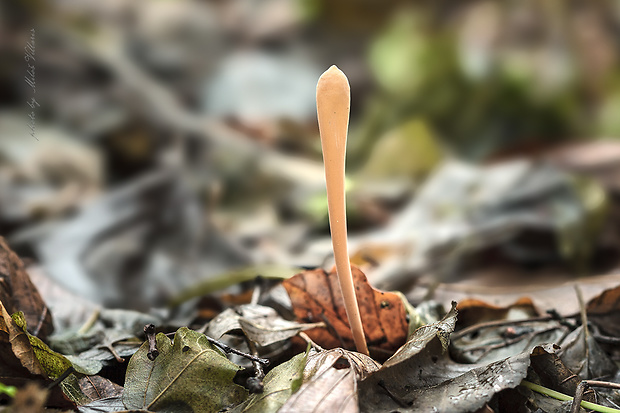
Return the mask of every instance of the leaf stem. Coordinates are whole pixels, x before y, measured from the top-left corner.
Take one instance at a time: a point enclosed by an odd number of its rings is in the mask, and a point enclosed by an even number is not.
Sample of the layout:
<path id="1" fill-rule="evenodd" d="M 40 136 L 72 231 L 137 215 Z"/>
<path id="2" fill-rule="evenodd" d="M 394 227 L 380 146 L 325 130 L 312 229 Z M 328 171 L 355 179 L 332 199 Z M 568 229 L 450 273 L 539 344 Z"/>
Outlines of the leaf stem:
<path id="1" fill-rule="evenodd" d="M 573 397 L 567 395 L 539 385 L 530 382 L 524 379 L 520 384 L 534 391 L 547 396 L 563 401 L 572 401 Z M 586 401 L 582 401 L 581 404 L 582 407 L 598 412 L 605 413 L 620 413 L 620 410 L 604 406 Z"/>

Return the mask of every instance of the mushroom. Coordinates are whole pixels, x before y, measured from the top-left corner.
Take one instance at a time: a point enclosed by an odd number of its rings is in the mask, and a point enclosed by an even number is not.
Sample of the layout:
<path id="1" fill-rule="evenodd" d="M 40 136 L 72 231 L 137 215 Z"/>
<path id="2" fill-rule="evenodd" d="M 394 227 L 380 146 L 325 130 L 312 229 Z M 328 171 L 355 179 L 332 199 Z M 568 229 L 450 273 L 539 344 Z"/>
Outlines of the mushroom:
<path id="1" fill-rule="evenodd" d="M 368 355 L 368 351 L 356 295 L 348 254 L 346 218 L 345 172 L 345 153 L 350 107 L 350 89 L 348 80 L 345 74 L 333 64 L 329 69 L 322 74 L 318 81 L 316 94 L 318 119 L 325 170 L 329 219 L 336 269 L 340 287 L 342 292 L 346 311 L 355 344 L 358 352 Z"/>

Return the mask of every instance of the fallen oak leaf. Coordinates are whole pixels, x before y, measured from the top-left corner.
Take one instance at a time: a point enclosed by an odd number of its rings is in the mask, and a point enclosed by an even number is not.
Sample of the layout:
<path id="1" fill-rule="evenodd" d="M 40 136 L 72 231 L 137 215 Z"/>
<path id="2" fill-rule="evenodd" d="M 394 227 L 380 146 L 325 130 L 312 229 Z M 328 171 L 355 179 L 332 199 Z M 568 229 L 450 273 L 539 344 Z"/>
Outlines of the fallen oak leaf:
<path id="1" fill-rule="evenodd" d="M 305 332 L 315 342 L 325 348 L 342 347 L 348 349 L 355 349 L 353 337 L 349 326 L 342 296 L 334 267 L 329 274 L 321 269 L 303 271 L 282 283 L 290 296 L 294 313 L 298 321 L 303 323 L 324 321 L 328 327 L 318 327 Z M 406 310 L 401 298 L 395 293 L 383 292 L 372 287 L 361 270 L 352 265 L 352 272 L 356 289 L 356 294 L 368 347 L 374 357 L 379 357 L 387 352 L 391 353 L 404 344 L 408 334 L 408 324 Z"/>

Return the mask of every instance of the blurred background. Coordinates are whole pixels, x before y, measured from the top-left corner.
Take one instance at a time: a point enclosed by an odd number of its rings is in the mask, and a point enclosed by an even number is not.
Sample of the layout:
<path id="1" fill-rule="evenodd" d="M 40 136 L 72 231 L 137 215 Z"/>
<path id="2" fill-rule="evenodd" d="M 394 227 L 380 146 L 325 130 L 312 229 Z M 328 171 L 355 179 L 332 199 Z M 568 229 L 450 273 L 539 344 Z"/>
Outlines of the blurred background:
<path id="1" fill-rule="evenodd" d="M 352 261 L 363 266 L 374 286 L 401 289 L 412 297 L 440 282 L 465 282 L 483 285 L 520 284 L 614 271 L 620 250 L 618 202 L 620 180 L 620 3 L 612 0 L 485 1 L 321 0 L 98 0 L 9 1 L 0 3 L 0 233 L 21 256 L 49 277 L 86 298 L 106 305 L 139 308 L 161 305 L 185 289 L 246 266 L 263 275 L 286 273 L 294 266 L 332 266 L 319 137 L 315 109 L 315 85 L 320 74 L 334 63 L 349 76 L 352 105 L 347 157 L 349 225 Z"/>

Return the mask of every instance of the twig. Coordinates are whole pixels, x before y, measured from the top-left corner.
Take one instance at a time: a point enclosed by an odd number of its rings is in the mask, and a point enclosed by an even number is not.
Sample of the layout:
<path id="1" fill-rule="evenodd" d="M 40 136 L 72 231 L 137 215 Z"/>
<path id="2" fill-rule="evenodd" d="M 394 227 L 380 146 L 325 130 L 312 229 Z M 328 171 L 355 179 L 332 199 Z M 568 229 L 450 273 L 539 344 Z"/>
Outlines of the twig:
<path id="1" fill-rule="evenodd" d="M 451 334 L 451 339 L 456 340 L 481 329 L 513 325 L 523 324 L 531 322 L 539 322 L 550 321 L 554 319 L 552 316 L 541 316 L 527 319 L 515 320 L 499 320 L 480 323 L 470 326 L 458 331 Z"/>
<path id="2" fill-rule="evenodd" d="M 575 396 L 573 399 L 570 410 L 570 413 L 579 413 L 580 408 L 583 398 L 584 392 L 587 387 L 587 385 L 585 381 L 581 381 L 577 387 L 575 392 Z"/>
<path id="3" fill-rule="evenodd" d="M 254 369 L 255 376 L 249 377 L 246 382 L 246 385 L 250 393 L 254 394 L 258 393 L 262 393 L 264 389 L 264 385 L 263 381 L 265 374 L 262 365 L 258 362 L 253 360 L 252 362 Z M 258 352 L 255 343 L 250 339 L 246 336 L 248 346 L 253 356 L 256 357 L 258 356 Z"/>
<path id="4" fill-rule="evenodd" d="M 467 351 L 471 352 L 477 350 L 484 349 L 485 351 L 476 359 L 476 363 L 480 362 L 481 359 L 487 355 L 492 351 L 503 347 L 507 347 L 514 344 L 519 342 L 527 338 L 528 340 L 524 347 L 529 348 L 531 342 L 537 335 L 544 334 L 557 329 L 557 327 L 551 327 L 546 329 L 538 331 L 534 331 L 524 334 L 518 336 L 504 341 L 500 343 L 489 345 L 485 345 L 477 346 L 472 348 L 468 348 Z"/>
<path id="5" fill-rule="evenodd" d="M 72 373 L 75 371 L 74 367 L 72 366 L 68 368 L 60 375 L 60 376 L 47 386 L 48 391 L 49 390 L 58 385 Z"/>
<path id="6" fill-rule="evenodd" d="M 48 309 L 47 306 L 43 306 L 43 309 L 38 321 L 37 325 L 33 331 L 32 334 L 34 336 L 38 336 L 38 335 L 48 313 Z"/>
<path id="7" fill-rule="evenodd" d="M 144 332 L 148 341 L 149 345 L 149 350 L 147 356 L 149 360 L 154 361 L 158 357 L 159 353 L 157 347 L 155 331 L 155 327 L 154 324 L 147 324 L 144 328 Z"/>
<path id="8" fill-rule="evenodd" d="M 301 338 L 309 344 L 317 351 L 323 351 L 324 349 L 313 341 L 305 332 L 301 331 L 298 334 Z"/>
<path id="9" fill-rule="evenodd" d="M 101 309 L 97 308 L 91 314 L 84 324 L 81 326 L 77 332 L 78 335 L 86 334 L 92 327 L 99 318 L 100 314 L 100 310 Z"/>
<path id="10" fill-rule="evenodd" d="M 585 375 L 590 377 L 590 369 L 589 354 L 590 354 L 588 342 L 589 333 L 587 313 L 585 304 L 581 290 L 577 284 L 574 287 L 578 300 L 580 308 L 580 313 L 581 321 L 583 328 L 583 343 L 585 351 L 585 359 L 584 357 L 585 365 Z"/>
<path id="11" fill-rule="evenodd" d="M 387 387 L 383 379 L 382 379 L 378 381 L 377 385 L 383 389 L 389 397 L 401 407 L 403 408 L 407 408 L 411 407 L 411 404 L 405 402 L 391 392 Z"/>
<path id="12" fill-rule="evenodd" d="M 261 358 L 235 349 L 225 344 L 206 335 L 205 336 L 209 342 L 214 345 L 218 347 L 227 354 L 232 353 L 262 364 L 262 365 L 267 366 L 271 363 L 268 359 Z"/>
<path id="13" fill-rule="evenodd" d="M 591 380 L 585 380 L 586 383 L 591 387 L 598 387 L 614 389 L 620 389 L 620 383 L 607 382 L 603 381 Z"/>

